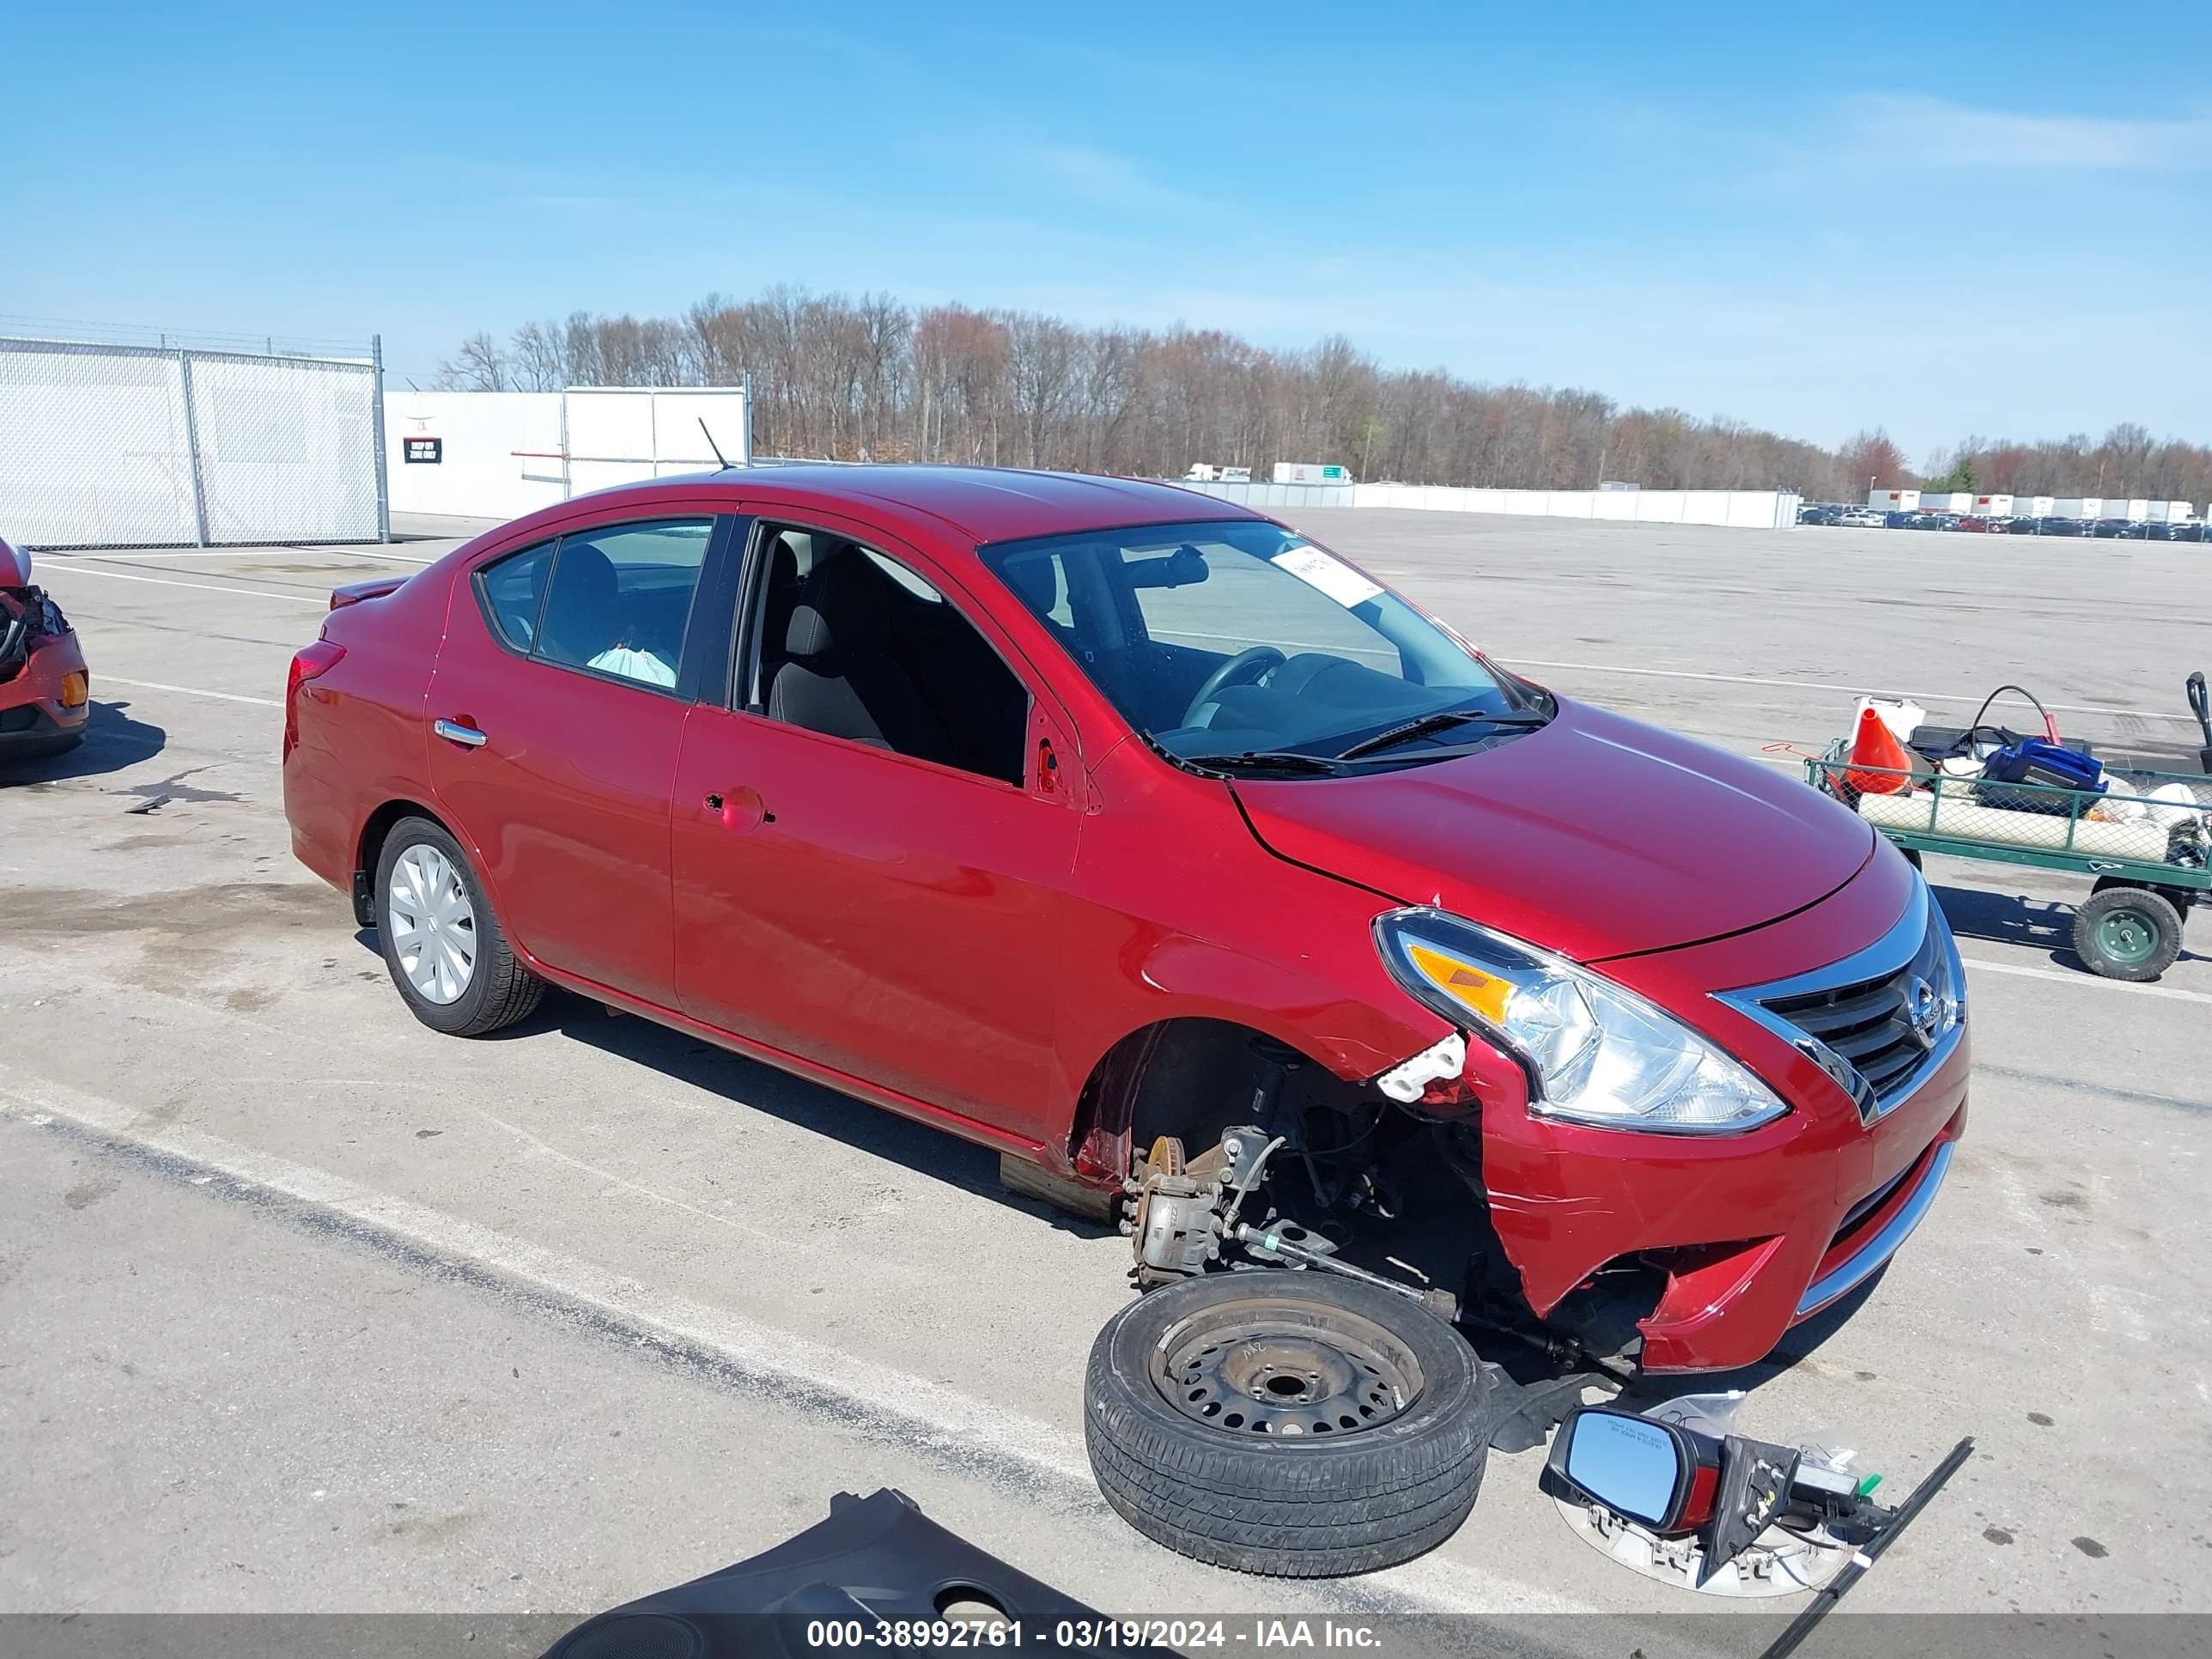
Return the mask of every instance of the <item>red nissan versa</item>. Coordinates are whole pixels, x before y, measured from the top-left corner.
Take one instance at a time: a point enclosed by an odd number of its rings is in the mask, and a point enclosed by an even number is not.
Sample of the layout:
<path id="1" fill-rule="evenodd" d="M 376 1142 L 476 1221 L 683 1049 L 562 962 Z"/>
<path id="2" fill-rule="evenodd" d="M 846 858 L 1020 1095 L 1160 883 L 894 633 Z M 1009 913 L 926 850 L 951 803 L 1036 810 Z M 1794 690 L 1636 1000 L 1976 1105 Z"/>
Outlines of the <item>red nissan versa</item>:
<path id="1" fill-rule="evenodd" d="M 0 539 L 0 762 L 52 756 L 74 748 L 84 739 L 89 715 L 88 674 L 77 636 L 53 600 L 33 583 L 29 556 Z"/>
<path id="2" fill-rule="evenodd" d="M 1948 929 L 1917 874 L 1853 814 L 1768 769 L 1548 692 L 1492 663 L 1443 624 L 1295 531 L 1166 485 L 936 466 L 741 470 L 623 488 L 568 501 L 481 536 L 411 578 L 343 590 L 288 686 L 283 776 L 295 853 L 377 930 L 398 991 L 425 1024 L 467 1036 L 520 1018 L 548 981 L 695 1034 L 999 1149 L 1029 1188 L 1103 1210 L 1157 1134 L 1203 1147 L 1258 1114 L 1319 1205 L 1390 1217 L 1404 1167 L 1450 1182 L 1486 1292 L 1541 1334 L 1661 1371 L 1731 1367 L 1762 1358 L 1790 1326 L 1869 1281 L 1929 1208 L 1964 1124 L 1968 1073 L 1963 975 Z"/>

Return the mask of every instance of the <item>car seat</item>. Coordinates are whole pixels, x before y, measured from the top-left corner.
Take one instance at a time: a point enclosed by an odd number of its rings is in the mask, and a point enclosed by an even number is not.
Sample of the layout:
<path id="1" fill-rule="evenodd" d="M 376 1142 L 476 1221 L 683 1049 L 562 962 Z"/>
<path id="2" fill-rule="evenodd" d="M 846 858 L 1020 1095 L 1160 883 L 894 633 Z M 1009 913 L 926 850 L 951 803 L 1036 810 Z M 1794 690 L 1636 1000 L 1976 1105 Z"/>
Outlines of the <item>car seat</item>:
<path id="1" fill-rule="evenodd" d="M 892 623 L 890 580 L 874 567 L 862 551 L 848 543 L 822 557 L 803 581 L 784 641 L 787 659 L 775 671 L 767 708 L 769 717 L 811 730 L 951 766 L 958 762 L 946 732 L 890 648 Z"/>

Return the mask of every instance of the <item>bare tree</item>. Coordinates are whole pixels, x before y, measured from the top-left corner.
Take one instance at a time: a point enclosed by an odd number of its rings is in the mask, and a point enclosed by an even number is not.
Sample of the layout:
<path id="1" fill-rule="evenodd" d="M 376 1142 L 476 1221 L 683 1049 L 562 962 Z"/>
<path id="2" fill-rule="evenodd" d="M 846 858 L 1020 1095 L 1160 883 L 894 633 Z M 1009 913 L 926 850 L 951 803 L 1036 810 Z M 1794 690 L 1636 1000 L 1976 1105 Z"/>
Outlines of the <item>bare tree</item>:
<path id="1" fill-rule="evenodd" d="M 455 357 L 441 362 L 434 383 L 441 389 L 493 392 L 508 391 L 511 382 L 506 361 L 489 333 L 480 331 L 464 340 Z"/>
<path id="2" fill-rule="evenodd" d="M 560 390 L 569 384 L 565 344 L 557 324 L 527 322 L 517 328 L 510 340 L 508 357 L 510 375 L 517 389 L 535 392 Z"/>
<path id="3" fill-rule="evenodd" d="M 822 459 L 1006 463 L 1176 477 L 1195 461 L 1265 468 L 1277 460 L 1338 462 L 1370 478 L 1522 488 L 1586 488 L 1611 478 L 1656 488 L 1784 487 L 1816 499 L 1845 500 L 1916 482 L 1898 447 L 1879 426 L 1856 434 L 1832 450 L 1723 417 L 1700 418 L 1674 408 L 1622 408 L 1591 390 L 1480 384 L 1440 369 L 1386 371 L 1340 334 L 1303 351 L 1269 351 L 1222 330 L 1082 328 L 1050 315 L 941 306 L 915 311 L 888 295 L 821 295 L 780 285 L 745 301 L 710 294 L 676 318 L 573 313 L 564 322 L 523 324 L 503 352 L 479 332 L 441 368 L 440 384 L 476 390 L 559 386 L 729 385 L 752 375 L 757 453 Z M 2014 492 L 2203 500 L 2212 494 L 2212 450 L 2122 424 L 2095 442 L 2082 434 L 2039 443 L 1970 436 L 1944 448 L 1942 465 L 1962 466 L 1985 488 Z"/>

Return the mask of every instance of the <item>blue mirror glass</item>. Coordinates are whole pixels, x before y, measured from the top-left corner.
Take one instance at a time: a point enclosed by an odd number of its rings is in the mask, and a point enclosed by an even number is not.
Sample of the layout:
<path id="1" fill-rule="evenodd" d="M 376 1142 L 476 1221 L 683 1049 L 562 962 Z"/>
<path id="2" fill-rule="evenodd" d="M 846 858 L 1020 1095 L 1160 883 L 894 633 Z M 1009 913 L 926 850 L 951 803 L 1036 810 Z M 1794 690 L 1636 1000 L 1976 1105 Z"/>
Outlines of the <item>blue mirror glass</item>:
<path id="1" fill-rule="evenodd" d="M 1682 1472 L 1682 1455 L 1674 1439 L 1661 1425 L 1635 1417 L 1585 1413 L 1575 1419 L 1565 1472 L 1577 1486 L 1613 1510 L 1651 1526 L 1665 1525 Z"/>

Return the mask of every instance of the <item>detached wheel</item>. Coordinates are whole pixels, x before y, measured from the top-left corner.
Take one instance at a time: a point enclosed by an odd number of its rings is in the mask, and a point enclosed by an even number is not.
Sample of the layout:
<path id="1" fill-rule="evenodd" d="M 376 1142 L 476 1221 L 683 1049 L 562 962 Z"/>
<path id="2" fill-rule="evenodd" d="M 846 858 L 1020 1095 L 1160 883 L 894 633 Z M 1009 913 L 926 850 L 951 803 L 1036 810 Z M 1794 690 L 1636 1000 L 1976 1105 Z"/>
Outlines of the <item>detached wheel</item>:
<path id="1" fill-rule="evenodd" d="M 425 818 L 409 817 L 392 826 L 380 854 L 375 889 L 380 943 L 392 981 L 411 1012 L 423 1024 L 443 1033 L 462 1036 L 483 1035 L 523 1018 L 538 1005 L 544 983 L 516 960 L 463 849 L 444 828 Z"/>
<path id="2" fill-rule="evenodd" d="M 2182 921 L 2179 910 L 2162 895 L 2146 888 L 2112 886 L 2097 891 L 2076 910 L 2072 936 L 2075 951 L 2094 973 L 2119 981 L 2137 981 L 2154 979 L 2177 959 L 2182 945 Z"/>
<path id="3" fill-rule="evenodd" d="M 1206 1563 L 1253 1573 L 1304 1577 L 1364 1573 L 1412 1559 L 1458 1528 L 1477 1498 L 1494 1422 L 1493 1384 L 1455 1330 L 1427 1311 L 1384 1290 L 1316 1272 L 1269 1269 L 1206 1275 L 1150 1293 L 1121 1310 L 1096 1339 L 1085 1377 L 1085 1440 L 1095 1476 L 1109 1504 L 1139 1531 L 1170 1548 Z"/>

